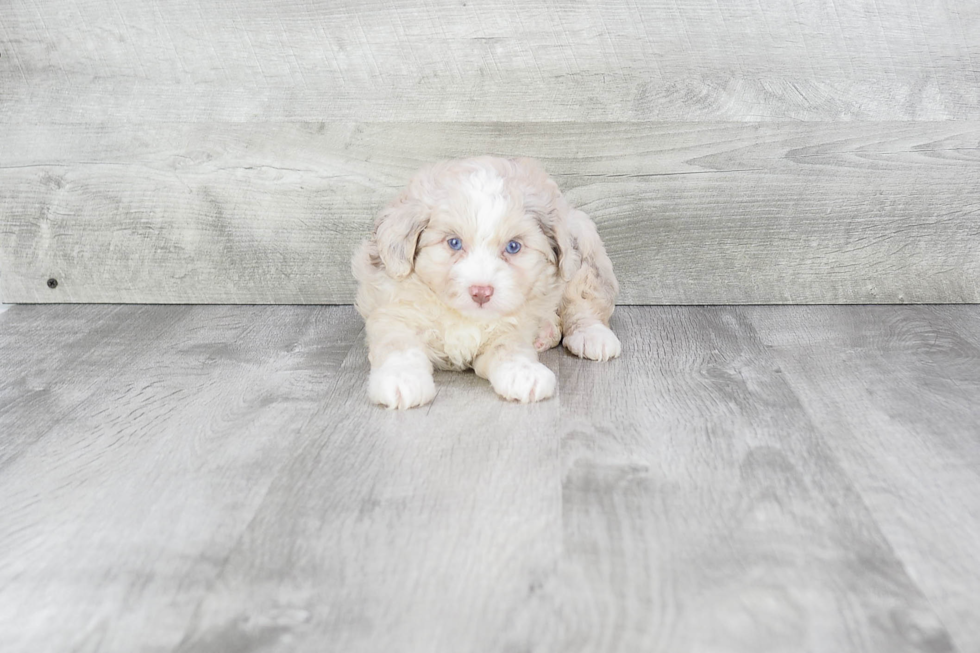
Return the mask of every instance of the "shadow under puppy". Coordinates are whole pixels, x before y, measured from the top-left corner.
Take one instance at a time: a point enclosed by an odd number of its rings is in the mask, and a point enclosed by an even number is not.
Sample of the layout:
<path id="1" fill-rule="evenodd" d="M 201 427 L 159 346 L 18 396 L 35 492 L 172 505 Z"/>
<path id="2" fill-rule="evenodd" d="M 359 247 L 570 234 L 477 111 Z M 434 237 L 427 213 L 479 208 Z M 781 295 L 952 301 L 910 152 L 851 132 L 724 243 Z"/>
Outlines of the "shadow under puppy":
<path id="1" fill-rule="evenodd" d="M 472 369 L 506 399 L 529 403 L 553 396 L 556 380 L 552 371 L 538 361 L 537 353 L 558 345 L 564 333 L 564 347 L 577 356 L 603 361 L 620 355 L 621 343 L 608 327 L 619 285 L 592 219 L 569 205 L 547 173 L 534 160 L 482 157 L 436 163 L 419 171 L 406 188 L 378 217 L 372 237 L 361 245 L 353 258 L 353 273 L 358 282 L 356 308 L 365 319 L 371 369 L 368 392 L 372 401 L 390 408 L 408 408 L 426 404 L 435 397 L 432 367 L 449 370 Z"/>

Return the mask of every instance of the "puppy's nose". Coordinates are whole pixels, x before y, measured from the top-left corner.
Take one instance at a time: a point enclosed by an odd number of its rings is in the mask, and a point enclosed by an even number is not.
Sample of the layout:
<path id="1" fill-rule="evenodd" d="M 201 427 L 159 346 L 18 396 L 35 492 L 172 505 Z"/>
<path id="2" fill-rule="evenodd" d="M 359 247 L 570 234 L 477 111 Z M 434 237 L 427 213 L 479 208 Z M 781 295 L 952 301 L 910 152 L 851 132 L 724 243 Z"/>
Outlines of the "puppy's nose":
<path id="1" fill-rule="evenodd" d="M 469 287 L 469 290 L 472 300 L 481 306 L 488 302 L 493 295 L 494 289 L 492 286 L 484 286 L 474 285 Z"/>

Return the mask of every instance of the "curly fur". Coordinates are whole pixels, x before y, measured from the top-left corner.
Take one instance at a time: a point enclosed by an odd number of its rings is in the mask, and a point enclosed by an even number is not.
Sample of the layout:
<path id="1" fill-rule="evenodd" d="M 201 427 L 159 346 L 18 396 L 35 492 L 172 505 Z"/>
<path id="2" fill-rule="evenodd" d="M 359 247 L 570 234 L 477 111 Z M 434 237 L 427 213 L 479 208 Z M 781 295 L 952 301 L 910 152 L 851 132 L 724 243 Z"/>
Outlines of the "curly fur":
<path id="1" fill-rule="evenodd" d="M 473 369 L 504 398 L 525 402 L 548 398 L 555 390 L 554 374 L 537 360 L 537 352 L 557 345 L 564 335 L 564 346 L 576 355 L 603 361 L 620 353 L 619 341 L 608 327 L 618 289 L 611 263 L 590 217 L 568 205 L 554 181 L 533 160 L 483 157 L 436 163 L 419 171 L 400 195 L 384 209 L 376 221 L 373 235 L 358 248 L 352 264 L 358 287 L 356 307 L 365 320 L 371 366 L 370 399 L 388 407 L 406 408 L 427 403 L 435 396 L 432 369 Z M 474 288 L 492 289 L 492 295 L 481 304 L 474 297 Z M 521 244 L 518 253 L 506 251 L 511 240 Z M 449 247 L 450 239 L 460 239 L 460 250 Z"/>

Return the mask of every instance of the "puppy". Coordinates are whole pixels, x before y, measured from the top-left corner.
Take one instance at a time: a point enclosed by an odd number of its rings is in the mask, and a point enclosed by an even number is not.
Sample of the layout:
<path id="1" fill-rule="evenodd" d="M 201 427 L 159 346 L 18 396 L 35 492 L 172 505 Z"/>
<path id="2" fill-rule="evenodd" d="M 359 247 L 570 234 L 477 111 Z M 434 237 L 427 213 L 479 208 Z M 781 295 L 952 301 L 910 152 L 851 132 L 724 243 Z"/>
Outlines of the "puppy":
<path id="1" fill-rule="evenodd" d="M 372 401 L 392 409 L 421 406 L 434 399 L 433 367 L 446 370 L 472 369 L 502 397 L 519 402 L 540 401 L 555 394 L 556 376 L 538 360 L 538 352 L 557 346 L 564 333 L 564 347 L 575 355 L 594 360 L 606 360 L 620 355 L 621 343 L 608 327 L 619 285 L 592 219 L 568 205 L 554 182 L 534 160 L 481 157 L 437 163 L 419 171 L 400 195 L 384 209 L 375 224 L 373 236 L 359 247 L 351 264 L 358 284 L 356 308 L 365 320 L 370 363 L 369 396 Z"/>

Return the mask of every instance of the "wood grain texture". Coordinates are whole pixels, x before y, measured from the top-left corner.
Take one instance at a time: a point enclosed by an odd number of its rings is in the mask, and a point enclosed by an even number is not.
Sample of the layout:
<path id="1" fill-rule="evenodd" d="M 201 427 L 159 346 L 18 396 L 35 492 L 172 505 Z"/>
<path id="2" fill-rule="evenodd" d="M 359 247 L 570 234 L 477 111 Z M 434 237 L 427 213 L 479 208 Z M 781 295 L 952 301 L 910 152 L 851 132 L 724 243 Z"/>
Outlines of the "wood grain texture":
<path id="1" fill-rule="evenodd" d="M 29 124 L 102 120 L 120 117 L 134 121 L 369 120 L 435 121 L 726 120 L 980 120 L 980 6 L 973 2 L 896 0 L 850 3 L 833 0 L 754 2 L 604 0 L 585 3 L 557 3 L 546 0 L 491 0 L 487 2 L 347 0 L 332 2 L 234 0 L 217 6 L 194 0 L 132 2 L 19 0 L 0 4 L 0 88 L 4 88 L 0 122 Z"/>
<path id="2" fill-rule="evenodd" d="M 359 651 L 590 652 L 664 651 L 961 652 L 974 650 L 976 629 L 968 619 L 980 596 L 978 546 L 976 402 L 980 307 L 623 307 L 613 318 L 625 355 L 608 365 L 581 361 L 554 349 L 543 359 L 559 376 L 558 398 L 531 407 L 505 403 L 473 374 L 439 373 L 437 398 L 429 408 L 400 413 L 369 406 L 366 397 L 367 364 L 358 321 L 349 307 L 69 307 L 14 307 L 0 317 L 0 406 L 37 436 L 11 442 L 0 475 L 0 649 L 13 653 L 66 651 L 215 653 Z M 57 352 L 60 338 L 67 353 L 46 368 L 18 351 Z M 42 386 L 53 399 L 35 403 Z"/>
<path id="3" fill-rule="evenodd" d="M 555 651 L 934 651 L 953 649 L 938 617 L 907 575 L 857 493 L 749 323 L 732 308 L 632 308 L 618 311 L 613 326 L 623 340 L 625 356 L 605 366 L 574 359 L 562 360 L 561 391 L 563 434 L 563 525 L 565 553 L 558 575 L 545 589 L 556 597 L 567 632 Z"/>
<path id="4" fill-rule="evenodd" d="M 430 406 L 407 412 L 388 412 L 367 402 L 368 353 L 363 345 L 351 350 L 331 399 L 332 409 L 306 427 L 313 436 L 280 475 L 204 603 L 177 651 L 181 653 L 234 653 L 258 644 L 289 652 L 472 651 L 536 650 L 543 633 L 523 616 L 524 607 L 558 565 L 561 554 L 561 491 L 557 400 L 526 406 L 501 401 L 485 381 L 470 373 L 436 373 L 437 397 Z M 555 349 L 541 359 L 555 370 L 561 354 Z"/>
<path id="5" fill-rule="evenodd" d="M 303 425 L 322 409 L 335 372 L 362 327 L 352 308 L 23 307 L 18 306 L 0 316 L 0 395 L 3 462 L 0 468 L 0 649 L 7 651 L 172 651 L 261 502 L 284 460 L 307 433 Z"/>
<path id="6" fill-rule="evenodd" d="M 878 307 L 801 308 L 785 312 L 745 309 L 753 325 L 772 350 L 785 378 L 865 500 L 906 569 L 937 610 L 960 651 L 980 651 L 980 623 L 976 617 L 980 598 L 980 567 L 976 564 L 980 533 L 980 323 L 978 307 L 912 307 L 899 311 Z"/>
<path id="7" fill-rule="evenodd" d="M 0 323 L 0 346 L 3 352 L 5 373 L 0 380 L 0 472 L 17 457 L 24 454 L 31 445 L 99 390 L 99 381 L 105 377 L 104 358 L 130 360 L 133 338 L 153 338 L 172 326 L 179 315 L 179 310 L 163 315 L 133 314 L 122 308 L 112 309 L 102 306 L 88 306 L 68 313 L 61 307 L 44 307 L 31 313 L 31 319 L 19 319 L 14 315 Z"/>
<path id="8" fill-rule="evenodd" d="M 10 302 L 345 303 L 354 297 L 348 261 L 354 246 L 368 233 L 375 214 L 423 163 L 442 158 L 485 152 L 538 157 L 553 174 L 573 203 L 594 216 L 621 280 L 623 304 L 919 303 L 980 302 L 980 122 L 906 123 L 816 124 L 655 123 L 469 124 L 278 123 L 237 125 L 159 124 L 87 124 L 14 127 L 0 156 L 0 299 Z M 52 275 L 60 281 L 54 292 L 44 284 Z"/>

